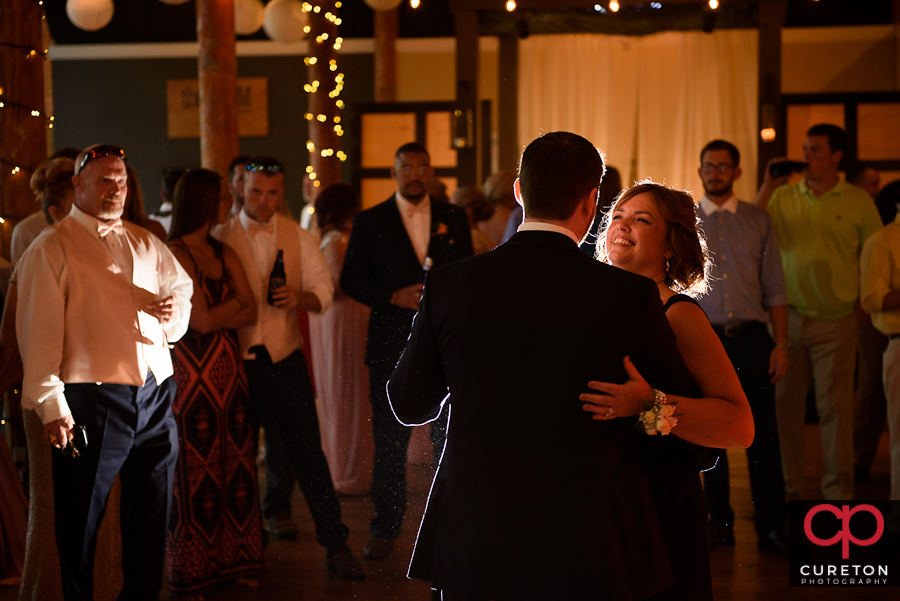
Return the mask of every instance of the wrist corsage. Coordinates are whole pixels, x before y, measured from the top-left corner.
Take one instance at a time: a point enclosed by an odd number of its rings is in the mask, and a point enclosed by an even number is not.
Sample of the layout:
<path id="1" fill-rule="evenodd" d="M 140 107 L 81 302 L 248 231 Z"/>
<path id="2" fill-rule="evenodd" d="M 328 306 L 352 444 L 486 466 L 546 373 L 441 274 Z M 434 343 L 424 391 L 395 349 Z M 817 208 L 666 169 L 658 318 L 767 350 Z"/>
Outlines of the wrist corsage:
<path id="1" fill-rule="evenodd" d="M 677 423 L 677 418 L 674 417 L 675 408 L 675 404 L 667 404 L 665 393 L 655 388 L 651 388 L 650 400 L 645 403 L 645 411 L 639 414 L 639 424 L 643 429 L 646 434 L 653 436 L 659 434 L 664 436 L 670 433 Z"/>

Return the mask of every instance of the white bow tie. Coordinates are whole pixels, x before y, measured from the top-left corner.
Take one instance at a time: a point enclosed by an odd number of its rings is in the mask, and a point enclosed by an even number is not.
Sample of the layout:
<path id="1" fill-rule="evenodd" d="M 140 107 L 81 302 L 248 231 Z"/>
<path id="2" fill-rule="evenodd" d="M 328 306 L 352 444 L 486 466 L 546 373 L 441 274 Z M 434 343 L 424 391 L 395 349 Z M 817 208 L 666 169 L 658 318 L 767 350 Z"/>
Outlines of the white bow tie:
<path id="1" fill-rule="evenodd" d="M 114 232 L 118 235 L 123 234 L 124 228 L 121 219 L 117 219 L 107 222 L 100 222 L 98 226 L 98 234 L 101 239 L 104 239 L 110 232 Z"/>

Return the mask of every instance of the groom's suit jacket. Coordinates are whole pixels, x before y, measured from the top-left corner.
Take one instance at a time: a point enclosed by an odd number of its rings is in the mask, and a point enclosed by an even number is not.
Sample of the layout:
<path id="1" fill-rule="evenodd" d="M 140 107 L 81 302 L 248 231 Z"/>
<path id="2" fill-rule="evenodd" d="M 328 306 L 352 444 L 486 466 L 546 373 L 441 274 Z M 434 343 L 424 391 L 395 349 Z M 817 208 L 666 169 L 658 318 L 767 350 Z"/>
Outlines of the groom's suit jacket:
<path id="1" fill-rule="evenodd" d="M 373 309 L 369 319 L 365 362 L 367 366 L 391 370 L 400 357 L 407 340 L 415 312 L 389 303 L 394 291 L 421 281 L 422 269 L 403 222 L 394 196 L 386 201 L 355 215 L 340 280 L 342 292 Z M 472 255 L 472 241 L 465 212 L 458 207 L 431 199 L 431 232 L 427 256 L 431 257 L 435 268 Z"/>
<path id="2" fill-rule="evenodd" d="M 551 232 L 522 231 L 493 251 L 430 272 L 408 344 L 388 386 L 394 414 L 405 424 L 419 424 L 437 416 L 449 388 L 451 411 L 447 442 L 424 515 L 409 574 L 439 588 L 496 599 L 639 599 L 661 592 L 674 582 L 643 462 L 636 416 L 608 421 L 593 420 L 578 398 L 590 380 L 621 383 L 627 380 L 622 358 L 628 355 L 648 382 L 669 393 L 691 391 L 691 381 L 665 317 L 656 285 L 651 280 L 601 263 L 585 256 L 568 236 Z"/>

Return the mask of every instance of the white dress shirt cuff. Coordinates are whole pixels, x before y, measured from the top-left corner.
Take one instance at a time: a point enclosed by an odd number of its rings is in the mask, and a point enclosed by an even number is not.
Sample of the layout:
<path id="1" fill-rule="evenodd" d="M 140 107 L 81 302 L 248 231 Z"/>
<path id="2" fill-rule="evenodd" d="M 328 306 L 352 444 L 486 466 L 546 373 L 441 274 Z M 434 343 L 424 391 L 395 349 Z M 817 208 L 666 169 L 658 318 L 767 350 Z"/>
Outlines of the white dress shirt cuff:
<path id="1" fill-rule="evenodd" d="M 60 394 L 47 398 L 38 404 L 33 408 L 41 420 L 42 424 L 46 424 L 52 422 L 72 413 L 66 401 L 64 394 Z"/>

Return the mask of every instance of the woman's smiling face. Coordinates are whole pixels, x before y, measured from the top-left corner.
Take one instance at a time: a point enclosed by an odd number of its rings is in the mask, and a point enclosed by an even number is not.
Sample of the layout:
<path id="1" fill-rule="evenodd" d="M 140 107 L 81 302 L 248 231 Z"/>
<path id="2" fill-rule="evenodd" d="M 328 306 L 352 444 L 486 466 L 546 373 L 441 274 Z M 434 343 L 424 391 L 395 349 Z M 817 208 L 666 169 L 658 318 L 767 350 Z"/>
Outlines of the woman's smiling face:
<path id="1" fill-rule="evenodd" d="M 665 266 L 667 247 L 667 225 L 665 220 L 660 214 L 653 197 L 648 193 L 642 193 L 617 206 L 611 218 L 605 241 L 607 258 L 612 265 L 651 278 L 665 272 Z"/>

